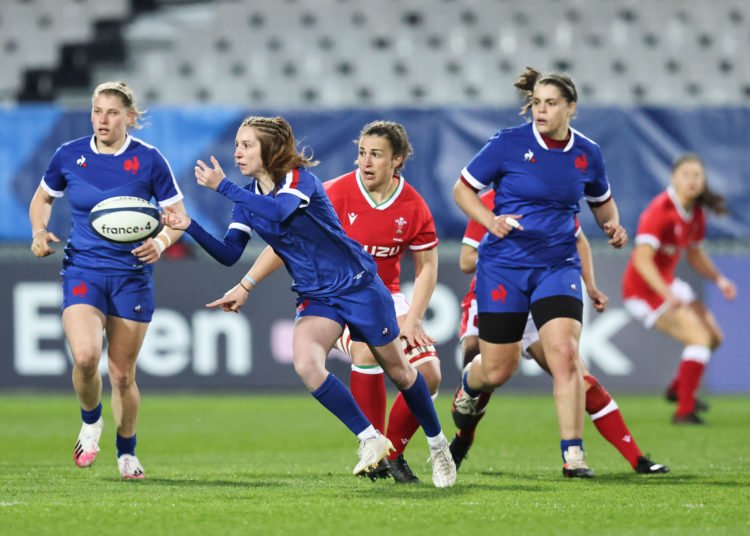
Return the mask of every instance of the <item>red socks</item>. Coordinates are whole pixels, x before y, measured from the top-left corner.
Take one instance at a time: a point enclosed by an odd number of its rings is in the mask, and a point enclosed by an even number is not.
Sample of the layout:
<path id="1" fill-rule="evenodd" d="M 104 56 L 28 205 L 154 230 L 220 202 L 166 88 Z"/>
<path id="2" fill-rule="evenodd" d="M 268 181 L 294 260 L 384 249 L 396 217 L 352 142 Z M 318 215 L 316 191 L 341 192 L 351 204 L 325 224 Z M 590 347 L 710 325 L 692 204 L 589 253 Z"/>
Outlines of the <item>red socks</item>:
<path id="1" fill-rule="evenodd" d="M 711 352 L 709 348 L 705 346 L 695 345 L 685 346 L 682 355 L 682 359 L 678 369 L 676 381 L 677 385 L 676 392 L 678 400 L 676 415 L 681 416 L 687 415 L 695 411 L 695 395 L 699 387 L 706 365 L 710 358 Z"/>
<path id="2" fill-rule="evenodd" d="M 352 370 L 350 380 L 350 390 L 355 400 L 364 414 L 373 426 L 381 433 L 385 433 L 386 397 L 386 391 L 383 371 L 381 367 L 358 367 L 352 366 Z"/>
<path id="3" fill-rule="evenodd" d="M 386 436 L 392 443 L 396 451 L 391 451 L 388 456 L 391 461 L 402 454 L 408 443 L 419 427 L 419 423 L 411 411 L 406 402 L 402 393 L 399 392 L 395 399 L 388 418 L 388 424 Z"/>
<path id="4" fill-rule="evenodd" d="M 588 385 L 586 392 L 586 410 L 600 434 L 617 449 L 635 470 L 638 459 L 642 454 L 626 425 L 616 403 L 595 377 L 586 374 L 583 378 Z"/>

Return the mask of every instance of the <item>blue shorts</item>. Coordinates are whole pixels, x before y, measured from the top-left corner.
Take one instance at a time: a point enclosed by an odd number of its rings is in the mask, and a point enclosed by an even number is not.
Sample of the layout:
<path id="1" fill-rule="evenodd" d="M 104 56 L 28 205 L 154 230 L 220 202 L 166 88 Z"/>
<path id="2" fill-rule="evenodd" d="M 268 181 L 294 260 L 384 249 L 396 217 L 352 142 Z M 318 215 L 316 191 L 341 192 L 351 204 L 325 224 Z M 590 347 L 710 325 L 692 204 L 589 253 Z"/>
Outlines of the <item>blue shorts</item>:
<path id="1" fill-rule="evenodd" d="M 537 268 L 516 268 L 498 265 L 494 263 L 484 263 L 480 261 L 477 265 L 476 294 L 478 313 L 529 313 L 531 304 L 541 299 L 553 296 L 567 296 L 582 300 L 580 263 L 576 260 L 562 263 L 553 267 Z"/>
<path id="2" fill-rule="evenodd" d="M 63 300 L 62 309 L 78 304 L 86 304 L 97 308 L 106 316 L 114 316 L 145 323 L 150 322 L 155 308 L 155 300 L 152 273 L 139 273 L 127 275 L 102 275 L 73 268 L 66 268 L 62 275 L 63 283 Z"/>
<path id="3" fill-rule="evenodd" d="M 317 297 L 313 298 L 301 296 L 297 299 L 296 319 L 308 316 L 317 316 L 334 320 L 342 326 L 347 325 L 351 334 L 351 340 L 367 343 L 372 346 L 383 346 L 389 343 L 399 336 L 400 332 L 395 311 L 394 301 L 389 291 L 378 277 L 374 277 L 368 284 L 349 293 L 332 297 Z"/>

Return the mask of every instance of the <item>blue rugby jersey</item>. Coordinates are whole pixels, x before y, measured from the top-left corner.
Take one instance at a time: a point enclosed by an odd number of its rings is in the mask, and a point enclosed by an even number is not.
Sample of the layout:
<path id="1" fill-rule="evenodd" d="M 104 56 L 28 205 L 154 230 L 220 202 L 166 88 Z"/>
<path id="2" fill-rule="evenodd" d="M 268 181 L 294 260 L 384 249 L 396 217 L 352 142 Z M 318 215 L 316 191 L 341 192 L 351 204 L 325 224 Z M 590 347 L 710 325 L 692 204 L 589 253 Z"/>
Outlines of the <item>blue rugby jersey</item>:
<path id="1" fill-rule="evenodd" d="M 568 259 L 577 260 L 574 216 L 580 211 L 579 202 L 583 196 L 589 203 L 603 203 L 611 197 L 610 189 L 600 148 L 597 144 L 572 128 L 570 142 L 562 149 L 548 149 L 534 123 L 498 131 L 462 171 L 462 176 L 474 189 L 479 190 L 489 186 L 495 190 L 494 214 L 520 214 L 524 217 L 519 220 L 525 230 L 513 230 L 503 240 L 487 232 L 478 248 L 480 258 L 505 266 L 528 267 L 548 267 Z"/>
<path id="2" fill-rule="evenodd" d="M 124 144 L 115 154 L 99 154 L 94 136 L 81 138 L 65 143 L 57 149 L 41 182 L 42 188 L 50 195 L 56 198 L 62 197 L 67 191 L 72 215 L 72 229 L 64 251 L 63 267 L 73 266 L 78 268 L 95 270 L 109 274 L 126 274 L 135 271 L 150 271 L 152 266 L 143 264 L 130 252 L 139 244 L 117 244 L 106 241 L 95 234 L 88 221 L 89 212 L 98 203 L 112 196 L 132 196 L 150 200 L 154 197 L 162 207 L 180 201 L 183 197 L 167 161 L 156 148 L 138 139 L 128 135 Z"/>
<path id="3" fill-rule="evenodd" d="M 283 221 L 275 221 L 253 209 L 253 201 L 263 195 L 258 184 L 254 179 L 244 189 L 227 180 L 222 181 L 218 189 L 223 194 L 235 202 L 230 229 L 237 229 L 249 233 L 251 228 L 268 243 L 283 261 L 293 280 L 292 290 L 301 295 L 309 297 L 329 297 L 348 292 L 367 284 L 377 273 L 377 267 L 371 256 L 363 250 L 361 245 L 346 235 L 319 179 L 306 168 L 298 168 L 289 172 L 276 192 L 265 196 L 279 199 L 285 196 L 293 196 L 296 207 Z"/>

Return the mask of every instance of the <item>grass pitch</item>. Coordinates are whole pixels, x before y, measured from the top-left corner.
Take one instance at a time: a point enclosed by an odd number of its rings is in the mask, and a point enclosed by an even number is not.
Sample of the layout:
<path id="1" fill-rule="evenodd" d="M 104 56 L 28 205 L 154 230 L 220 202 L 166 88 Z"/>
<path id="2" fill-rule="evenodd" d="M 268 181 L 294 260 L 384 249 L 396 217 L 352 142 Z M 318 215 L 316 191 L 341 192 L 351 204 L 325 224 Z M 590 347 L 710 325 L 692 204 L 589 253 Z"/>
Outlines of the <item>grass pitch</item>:
<path id="1" fill-rule="evenodd" d="M 357 445 L 350 433 L 309 396 L 159 396 L 146 392 L 142 401 L 137 450 L 148 479 L 140 482 L 120 482 L 116 467 L 113 424 L 107 403 L 101 454 L 92 468 L 80 470 L 73 464 L 72 449 L 80 425 L 74 395 L 0 395 L 0 531 L 1 535 L 54 534 L 173 534 L 206 536 L 216 534 L 379 534 L 638 534 L 750 534 L 750 400 L 746 397 L 713 397 L 708 427 L 675 427 L 668 423 L 673 408 L 655 397 L 617 397 L 636 442 L 657 461 L 671 466 L 670 475 L 638 476 L 588 422 L 585 433 L 586 457 L 598 476 L 592 481 L 563 480 L 552 397 L 496 395 L 479 430 L 476 444 L 459 472 L 457 486 L 443 491 L 431 487 L 426 442 L 420 431 L 405 455 L 424 484 L 416 486 L 396 485 L 392 480 L 373 482 L 351 476 Z M 438 399 L 438 411 L 448 436 L 453 436 L 449 395 Z"/>

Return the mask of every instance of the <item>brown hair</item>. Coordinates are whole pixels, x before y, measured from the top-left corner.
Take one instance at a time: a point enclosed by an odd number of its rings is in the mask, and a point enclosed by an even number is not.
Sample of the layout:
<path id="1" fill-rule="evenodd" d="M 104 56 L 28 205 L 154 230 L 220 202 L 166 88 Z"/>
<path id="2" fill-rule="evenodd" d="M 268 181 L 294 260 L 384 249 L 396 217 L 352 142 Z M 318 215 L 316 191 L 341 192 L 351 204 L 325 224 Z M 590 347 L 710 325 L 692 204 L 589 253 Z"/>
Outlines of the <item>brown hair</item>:
<path id="1" fill-rule="evenodd" d="M 139 129 L 143 126 L 139 121 L 143 116 L 145 111 L 140 110 L 135 100 L 135 96 L 133 91 L 126 83 L 118 81 L 109 81 L 99 84 L 94 90 L 92 96 L 92 105 L 95 98 L 100 95 L 109 95 L 118 96 L 121 100 L 124 106 L 135 114 L 135 118 L 131 126 L 132 128 Z"/>
<path id="2" fill-rule="evenodd" d="M 697 154 L 691 153 L 687 153 L 680 156 L 673 162 L 671 170 L 673 175 L 679 167 L 686 163 L 693 162 L 697 163 L 703 168 L 706 179 L 704 189 L 700 196 L 696 199 L 696 203 L 707 208 L 716 214 L 721 215 L 727 214 L 728 210 L 726 204 L 726 199 L 721 195 L 716 193 L 709 189 L 705 165 L 702 160 Z"/>
<path id="3" fill-rule="evenodd" d="M 562 96 L 568 103 L 577 102 L 577 91 L 575 85 L 572 80 L 568 75 L 557 73 L 548 73 L 544 74 L 528 66 L 518 77 L 513 85 L 524 93 L 524 103 L 521 108 L 520 115 L 524 115 L 531 109 L 531 100 L 533 96 L 533 91 L 537 84 L 548 85 L 555 85 L 560 91 Z"/>
<path id="4" fill-rule="evenodd" d="M 306 147 L 301 152 L 297 152 L 297 144 L 290 124 L 284 119 L 280 117 L 247 116 L 239 127 L 252 127 L 256 132 L 261 147 L 261 160 L 266 171 L 277 185 L 281 182 L 289 171 L 298 167 L 311 167 L 315 166 L 320 162 L 312 160 L 312 156 L 305 155 Z"/>
<path id="5" fill-rule="evenodd" d="M 403 163 L 398 167 L 397 171 L 399 171 L 404 167 L 406 160 L 413 155 L 413 149 L 404 126 L 396 122 L 382 120 L 378 120 L 366 124 L 362 129 L 357 140 L 353 141 L 357 145 L 363 136 L 376 136 L 386 138 L 390 143 L 394 157 L 403 156 Z"/>

